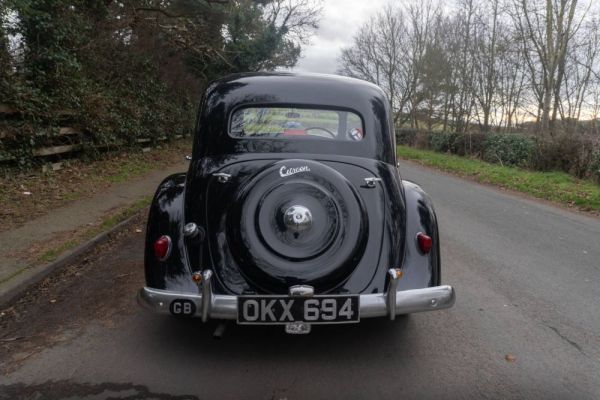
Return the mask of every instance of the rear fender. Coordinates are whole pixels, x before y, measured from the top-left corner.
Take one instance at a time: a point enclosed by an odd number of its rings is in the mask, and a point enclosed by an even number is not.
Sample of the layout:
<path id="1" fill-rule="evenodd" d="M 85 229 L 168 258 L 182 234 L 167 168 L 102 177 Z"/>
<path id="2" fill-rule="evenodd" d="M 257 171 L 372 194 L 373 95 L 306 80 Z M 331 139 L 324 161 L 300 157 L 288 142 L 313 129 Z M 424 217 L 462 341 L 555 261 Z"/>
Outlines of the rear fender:
<path id="1" fill-rule="evenodd" d="M 151 288 L 173 290 L 188 292 L 197 292 L 197 288 L 191 278 L 191 272 L 188 267 L 187 254 L 185 248 L 184 238 L 182 233 L 184 221 L 183 204 L 186 174 L 182 173 L 169 176 L 160 184 L 154 196 L 149 212 L 145 246 L 145 273 L 147 286 Z M 160 261 L 154 256 L 153 243 L 163 235 L 167 235 L 171 238 L 172 244 L 171 253 L 165 261 Z"/>
<path id="2" fill-rule="evenodd" d="M 403 180 L 402 184 L 404 188 L 406 207 L 406 237 L 405 254 L 403 268 L 403 277 L 399 282 L 398 289 L 401 290 L 441 285 L 439 238 L 437 220 L 431 199 L 421 187 L 410 181 Z M 429 254 L 422 254 L 418 246 L 416 236 L 420 231 L 428 235 L 433 239 L 433 248 Z"/>

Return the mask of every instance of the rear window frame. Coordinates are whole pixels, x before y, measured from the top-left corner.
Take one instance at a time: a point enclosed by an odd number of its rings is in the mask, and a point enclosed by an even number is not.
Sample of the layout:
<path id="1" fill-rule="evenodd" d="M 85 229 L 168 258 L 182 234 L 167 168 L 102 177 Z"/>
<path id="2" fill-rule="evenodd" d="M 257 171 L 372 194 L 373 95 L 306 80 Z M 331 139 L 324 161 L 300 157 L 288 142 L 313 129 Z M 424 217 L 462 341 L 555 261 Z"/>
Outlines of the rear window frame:
<path id="1" fill-rule="evenodd" d="M 228 136 L 235 140 L 290 140 L 307 141 L 314 140 L 316 141 L 358 143 L 364 142 L 367 134 L 365 120 L 361 113 L 355 109 L 344 107 L 340 107 L 318 104 L 275 103 L 249 103 L 238 105 L 231 109 L 226 120 L 226 131 Z M 316 110 L 352 113 L 359 117 L 361 125 L 363 136 L 360 140 L 350 140 L 346 139 L 340 140 L 338 139 L 332 140 L 326 137 L 322 137 L 315 135 L 308 135 L 298 140 L 297 136 L 272 137 L 268 136 L 248 136 L 240 137 L 233 134 L 231 129 L 233 116 L 236 112 L 248 108 L 294 108 L 302 110 Z"/>

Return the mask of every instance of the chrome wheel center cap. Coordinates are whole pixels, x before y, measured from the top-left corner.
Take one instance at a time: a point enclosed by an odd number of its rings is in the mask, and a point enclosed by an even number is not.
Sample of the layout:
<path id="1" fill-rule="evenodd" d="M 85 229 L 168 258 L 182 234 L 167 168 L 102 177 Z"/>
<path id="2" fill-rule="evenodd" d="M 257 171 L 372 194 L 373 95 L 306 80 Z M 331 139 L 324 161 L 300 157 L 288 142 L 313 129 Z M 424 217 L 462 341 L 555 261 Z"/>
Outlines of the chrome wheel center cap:
<path id="1" fill-rule="evenodd" d="M 312 225 L 312 215 L 309 209 L 303 206 L 295 205 L 290 207 L 285 211 L 284 216 L 284 222 L 287 228 L 296 232 L 304 231 L 310 229 Z"/>

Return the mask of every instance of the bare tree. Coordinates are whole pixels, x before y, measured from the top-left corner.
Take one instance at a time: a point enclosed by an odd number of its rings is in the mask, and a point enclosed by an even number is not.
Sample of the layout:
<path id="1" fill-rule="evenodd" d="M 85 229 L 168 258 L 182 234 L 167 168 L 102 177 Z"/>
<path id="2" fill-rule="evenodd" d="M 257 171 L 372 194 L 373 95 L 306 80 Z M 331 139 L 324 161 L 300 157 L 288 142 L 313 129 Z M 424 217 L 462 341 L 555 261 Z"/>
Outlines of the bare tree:
<path id="1" fill-rule="evenodd" d="M 370 81 L 380 86 L 386 91 L 395 114 L 398 119 L 405 104 L 406 82 L 401 76 L 402 60 L 402 52 L 399 46 L 404 40 L 406 30 L 403 22 L 402 13 L 395 10 L 388 6 L 383 12 L 373 17 L 369 23 L 362 27 L 354 39 L 354 46 L 343 50 L 340 59 L 341 66 L 339 72 L 343 74 Z"/>
<path id="2" fill-rule="evenodd" d="M 475 60 L 476 72 L 476 88 L 473 93 L 477 100 L 482 117 L 481 128 L 482 132 L 487 132 L 490 128 L 490 120 L 493 111 L 492 109 L 498 87 L 498 72 L 499 66 L 497 62 L 498 55 L 502 56 L 501 51 L 506 50 L 506 43 L 499 44 L 500 36 L 499 31 L 502 27 L 500 19 L 500 0 L 488 0 L 476 15 L 476 23 L 477 27 L 473 55 Z"/>
<path id="3" fill-rule="evenodd" d="M 600 50 L 600 24 L 598 20 L 594 18 L 587 22 L 583 28 L 585 35 L 579 35 L 574 40 L 572 50 L 567 54 L 563 86 L 562 90 L 565 101 L 559 104 L 561 118 L 573 121 L 578 121 L 581 117 L 589 87 L 592 82 L 595 67 L 597 63 Z M 562 111 L 566 107 L 566 111 Z"/>
<path id="4" fill-rule="evenodd" d="M 474 93 L 472 88 L 475 68 L 472 49 L 474 37 L 474 21 L 476 10 L 474 0 L 462 0 L 459 6 L 459 12 L 455 17 L 457 25 L 457 29 L 459 41 L 459 51 L 455 66 L 458 79 L 458 84 L 460 88 L 454 107 L 454 118 L 455 130 L 458 132 L 466 132 L 471 118 L 475 100 L 472 95 Z"/>
<path id="5" fill-rule="evenodd" d="M 551 121 L 555 121 L 560 101 L 560 90 L 564 76 L 567 51 L 572 40 L 579 28 L 582 18 L 576 21 L 577 0 L 561 0 L 557 1 L 549 0 L 540 1 L 531 0 L 515 0 L 513 17 L 516 25 L 521 35 L 531 68 L 532 81 L 539 81 L 541 89 L 540 104 L 541 133 L 548 132 L 552 134 Z M 535 55 L 535 61 L 542 68 L 535 68 L 532 53 Z"/>
<path id="6" fill-rule="evenodd" d="M 267 19 L 276 29 L 282 33 L 288 33 L 292 39 L 306 45 L 313 32 L 318 26 L 322 10 L 321 0 L 274 0 L 266 3 L 264 11 Z"/>
<path id="7" fill-rule="evenodd" d="M 590 12 L 591 0 L 581 6 L 577 0 L 455 0 L 452 5 L 440 8 L 430 1 L 401 3 L 389 6 L 361 27 L 351 46 L 343 50 L 339 62 L 339 72 L 377 83 L 387 91 L 396 114 L 396 123 L 420 128 L 425 121 L 426 128 L 469 132 L 476 123 L 482 132 L 515 129 L 519 123 L 535 118 L 541 134 L 557 129 L 556 120 L 578 119 L 590 113 L 595 104 L 596 85 L 600 85 L 600 73 L 598 58 L 600 43 L 598 9 Z"/>
<path id="8" fill-rule="evenodd" d="M 527 84 L 526 79 L 527 71 L 522 61 L 524 57 L 521 48 L 517 46 L 510 46 L 514 42 L 514 37 L 512 32 L 506 31 L 502 40 L 506 47 L 500 51 L 504 55 L 499 58 L 497 89 L 497 100 L 498 108 L 497 112 L 501 115 L 498 121 L 498 125 L 502 127 L 507 131 L 511 129 L 517 124 L 518 112 L 523 103 L 523 95 Z"/>
<path id="9" fill-rule="evenodd" d="M 361 28 L 355 37 L 353 46 L 343 49 L 339 60 L 340 64 L 339 73 L 367 80 L 377 84 L 385 90 L 390 100 L 397 121 L 401 119 L 406 106 L 414 90 L 412 73 L 415 69 L 411 67 L 411 57 L 407 53 L 408 31 L 404 23 L 405 17 L 403 11 L 399 9 L 393 9 L 388 6 L 383 12 L 376 15 L 369 22 Z"/>

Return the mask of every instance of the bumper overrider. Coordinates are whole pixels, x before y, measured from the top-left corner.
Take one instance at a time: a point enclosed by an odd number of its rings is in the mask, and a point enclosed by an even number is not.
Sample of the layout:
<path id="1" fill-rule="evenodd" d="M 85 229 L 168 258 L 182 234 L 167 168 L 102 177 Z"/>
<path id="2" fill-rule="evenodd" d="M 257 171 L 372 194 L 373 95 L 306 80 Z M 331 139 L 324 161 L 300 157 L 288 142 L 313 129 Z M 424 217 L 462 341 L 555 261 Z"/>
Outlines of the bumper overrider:
<path id="1" fill-rule="evenodd" d="M 453 287 L 446 285 L 417 289 L 397 291 L 399 276 L 396 270 L 391 269 L 388 274 L 390 281 L 387 293 L 363 294 L 359 295 L 359 306 L 360 318 L 387 317 L 393 320 L 397 315 L 446 309 L 452 307 L 455 301 L 455 293 Z M 145 308 L 159 314 L 174 314 L 172 304 L 190 304 L 187 316 L 200 317 L 204 322 L 209 319 L 226 320 L 236 320 L 238 316 L 238 296 L 216 294 L 212 293 L 212 271 L 206 269 L 203 274 L 202 284 L 200 284 L 198 293 L 180 292 L 143 287 L 138 294 L 138 302 Z M 289 292 L 291 296 L 312 296 L 312 287 L 303 285 L 298 293 Z"/>

